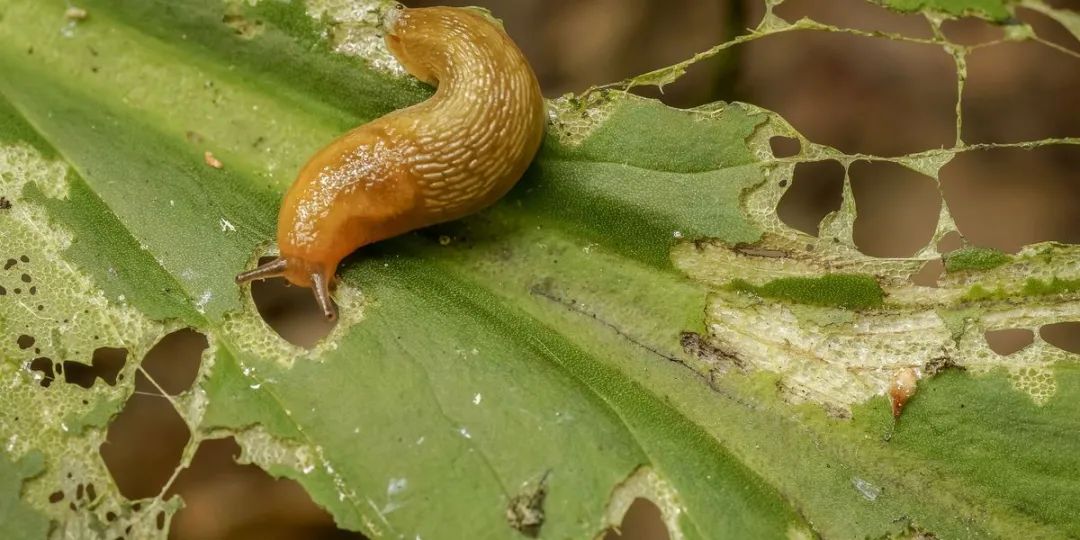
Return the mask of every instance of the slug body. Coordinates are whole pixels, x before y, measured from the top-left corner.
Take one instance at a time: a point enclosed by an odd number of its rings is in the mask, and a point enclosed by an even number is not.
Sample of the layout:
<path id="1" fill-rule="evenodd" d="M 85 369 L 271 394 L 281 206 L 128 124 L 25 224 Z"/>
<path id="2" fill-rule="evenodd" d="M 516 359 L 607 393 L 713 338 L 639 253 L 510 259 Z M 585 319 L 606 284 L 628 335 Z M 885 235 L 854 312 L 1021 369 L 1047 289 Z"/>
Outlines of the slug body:
<path id="1" fill-rule="evenodd" d="M 546 121 L 540 86 L 525 57 L 497 23 L 475 9 L 437 7 L 412 9 L 395 8 L 384 19 L 386 45 L 410 74 L 438 88 L 427 101 L 392 113 L 350 131 L 311 157 L 287 192 L 279 214 L 277 238 L 280 258 L 236 277 L 238 282 L 281 275 L 297 286 L 312 287 L 326 316 L 335 317 L 327 289 L 341 260 L 361 246 L 434 224 L 457 219 L 485 208 L 500 198 L 517 182 L 538 150 Z"/>

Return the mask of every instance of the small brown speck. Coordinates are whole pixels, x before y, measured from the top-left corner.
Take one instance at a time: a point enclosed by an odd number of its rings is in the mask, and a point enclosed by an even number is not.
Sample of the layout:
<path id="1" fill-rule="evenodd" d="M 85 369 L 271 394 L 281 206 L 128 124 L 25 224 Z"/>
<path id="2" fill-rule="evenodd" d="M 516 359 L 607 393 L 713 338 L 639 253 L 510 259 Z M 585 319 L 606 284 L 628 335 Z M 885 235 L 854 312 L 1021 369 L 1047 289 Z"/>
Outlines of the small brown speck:
<path id="1" fill-rule="evenodd" d="M 214 156 L 212 152 L 206 151 L 204 154 L 204 160 L 207 165 L 216 169 L 223 169 L 223 163 Z"/>
<path id="2" fill-rule="evenodd" d="M 0 196 L 0 210 L 5 210 L 10 209 L 12 205 L 10 201 L 5 197 Z"/>

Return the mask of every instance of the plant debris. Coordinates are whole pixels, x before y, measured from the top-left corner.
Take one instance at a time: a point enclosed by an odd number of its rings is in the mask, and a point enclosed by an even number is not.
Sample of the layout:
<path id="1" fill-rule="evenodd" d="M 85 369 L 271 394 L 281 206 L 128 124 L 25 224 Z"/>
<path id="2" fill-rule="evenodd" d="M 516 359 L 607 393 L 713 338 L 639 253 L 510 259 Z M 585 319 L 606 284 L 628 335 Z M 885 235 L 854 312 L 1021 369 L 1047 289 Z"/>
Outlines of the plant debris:
<path id="1" fill-rule="evenodd" d="M 88 18 L 88 13 L 85 9 L 73 6 L 69 6 L 66 10 L 64 14 L 65 19 L 72 21 L 82 21 Z"/>
<path id="2" fill-rule="evenodd" d="M 547 493 L 546 479 L 551 471 L 547 471 L 541 478 L 535 487 L 526 489 L 511 499 L 506 510 L 506 519 L 511 527 L 529 537 L 536 537 L 545 519 L 545 514 L 543 508 L 543 503 Z"/>
<path id="3" fill-rule="evenodd" d="M 207 165 L 216 169 L 222 169 L 224 165 L 221 161 L 214 156 L 212 152 L 208 151 L 204 151 L 204 160 Z"/>
<path id="4" fill-rule="evenodd" d="M 920 376 L 919 371 L 913 368 L 905 368 L 898 371 L 894 374 L 889 387 L 889 395 L 891 403 L 892 414 L 894 418 L 899 418 L 905 405 L 917 390 L 917 384 Z"/>

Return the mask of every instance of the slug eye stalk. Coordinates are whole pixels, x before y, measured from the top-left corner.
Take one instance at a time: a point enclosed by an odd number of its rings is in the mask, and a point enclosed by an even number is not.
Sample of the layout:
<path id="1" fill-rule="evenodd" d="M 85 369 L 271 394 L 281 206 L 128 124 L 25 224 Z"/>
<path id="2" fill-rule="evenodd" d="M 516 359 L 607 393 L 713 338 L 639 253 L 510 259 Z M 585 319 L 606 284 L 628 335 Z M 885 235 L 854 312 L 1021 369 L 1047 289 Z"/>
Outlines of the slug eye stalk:
<path id="1" fill-rule="evenodd" d="M 312 289 L 320 308 L 327 320 L 334 321 L 337 316 L 336 312 L 331 300 L 327 284 L 322 274 L 317 272 L 311 274 Z"/>
<path id="2" fill-rule="evenodd" d="M 252 270 L 238 274 L 235 279 L 237 284 L 242 284 L 251 281 L 283 276 L 287 268 L 287 260 L 279 258 L 262 265 Z"/>

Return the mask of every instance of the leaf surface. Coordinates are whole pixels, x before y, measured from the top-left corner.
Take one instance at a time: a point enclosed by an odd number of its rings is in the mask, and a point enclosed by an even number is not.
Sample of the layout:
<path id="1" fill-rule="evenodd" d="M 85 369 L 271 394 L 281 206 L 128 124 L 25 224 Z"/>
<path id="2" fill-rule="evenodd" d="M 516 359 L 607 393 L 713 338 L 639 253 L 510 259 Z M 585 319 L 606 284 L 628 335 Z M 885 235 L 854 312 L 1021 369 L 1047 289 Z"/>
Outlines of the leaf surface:
<path id="1" fill-rule="evenodd" d="M 1010 361 L 992 358 L 981 333 L 997 327 L 1028 327 L 1077 318 L 1077 291 L 1025 294 L 1027 280 L 1077 280 L 1076 247 L 1040 244 L 1012 257 L 957 258 L 939 291 L 913 287 L 906 277 L 934 255 L 926 251 L 910 260 L 876 260 L 854 250 L 852 200 L 822 225 L 822 238 L 807 237 L 780 224 L 774 209 L 796 162 L 843 155 L 807 141 L 796 159 L 773 159 L 766 142 L 771 135 L 800 136 L 775 114 L 747 104 L 713 104 L 684 112 L 616 90 L 599 90 L 550 102 L 552 125 L 536 162 L 508 198 L 477 216 L 361 249 L 343 265 L 337 298 L 343 319 L 313 350 L 292 346 L 267 327 L 233 277 L 271 246 L 281 194 L 307 156 L 341 131 L 430 96 L 430 89 L 397 74 L 368 32 L 381 3 L 355 2 L 352 20 L 317 2 L 88 1 L 84 21 L 65 18 L 65 2 L 3 0 L 0 30 L 0 186 L 13 207 L 1 212 L 4 297 L 0 297 L 1 440 L 8 440 L 0 470 L 0 515 L 10 512 L 37 538 L 51 519 L 54 534 L 162 536 L 154 520 L 171 518 L 180 503 L 159 495 L 136 504 L 119 495 L 98 453 L 109 419 L 132 393 L 139 360 L 165 333 L 188 325 L 208 335 L 211 345 L 194 388 L 171 402 L 193 433 L 180 466 L 188 464 L 200 440 L 231 435 L 242 444 L 245 460 L 299 481 L 341 526 L 376 537 L 518 537 L 507 521 L 507 507 L 544 485 L 544 538 L 590 538 L 616 522 L 635 496 L 657 501 L 674 538 L 873 537 L 919 529 L 947 537 L 1078 534 L 1077 441 L 1077 382 L 1075 357 L 1041 342 Z M 102 346 L 129 351 L 115 384 L 99 379 L 88 390 L 67 382 L 54 366 L 67 360 L 88 365 Z M 896 369 L 930 369 L 899 423 L 881 395 Z M 961 148 L 891 159 L 932 175 Z M 70 500 L 91 483 L 98 497 L 72 506 L 47 502 L 58 489 Z M 955 228 L 945 210 L 936 237 Z M 1003 293 L 972 299 L 972 287 Z M 206 151 L 225 165 L 207 166 Z"/>

